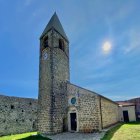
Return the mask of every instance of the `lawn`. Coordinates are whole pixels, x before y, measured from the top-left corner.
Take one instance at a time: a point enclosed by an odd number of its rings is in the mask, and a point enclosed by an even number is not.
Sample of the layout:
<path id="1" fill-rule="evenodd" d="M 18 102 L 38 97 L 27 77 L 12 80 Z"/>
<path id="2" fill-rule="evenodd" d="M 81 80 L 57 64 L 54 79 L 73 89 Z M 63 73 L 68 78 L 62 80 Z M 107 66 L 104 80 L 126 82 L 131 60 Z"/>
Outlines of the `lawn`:
<path id="1" fill-rule="evenodd" d="M 12 135 L 0 137 L 0 140 L 50 140 L 50 139 L 42 137 L 43 136 L 37 135 L 37 132 L 32 132 L 30 133 L 26 133 L 22 134 Z"/>
<path id="2" fill-rule="evenodd" d="M 133 122 L 131 123 L 127 123 L 121 124 L 113 128 L 106 133 L 106 135 L 100 140 L 140 140 L 140 122 Z"/>
<path id="3" fill-rule="evenodd" d="M 106 133 L 106 135 L 100 140 L 140 140 L 140 122 L 133 122 L 131 123 L 127 123 L 121 124 L 113 128 Z M 37 132 L 32 132 L 30 133 L 26 133 L 22 134 L 12 135 L 8 136 L 0 137 L 0 140 L 50 140 L 50 139 L 42 137 L 43 136 L 37 135 Z"/>

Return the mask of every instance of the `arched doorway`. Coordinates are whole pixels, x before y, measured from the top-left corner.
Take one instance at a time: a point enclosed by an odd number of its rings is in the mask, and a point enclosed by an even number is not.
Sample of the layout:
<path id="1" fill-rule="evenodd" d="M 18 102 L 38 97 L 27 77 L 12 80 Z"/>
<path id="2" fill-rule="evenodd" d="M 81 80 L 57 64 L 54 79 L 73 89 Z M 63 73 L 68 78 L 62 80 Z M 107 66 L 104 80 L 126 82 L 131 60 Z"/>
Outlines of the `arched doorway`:
<path id="1" fill-rule="evenodd" d="M 68 130 L 72 132 L 78 132 L 78 116 L 77 111 L 70 111 L 68 114 Z"/>

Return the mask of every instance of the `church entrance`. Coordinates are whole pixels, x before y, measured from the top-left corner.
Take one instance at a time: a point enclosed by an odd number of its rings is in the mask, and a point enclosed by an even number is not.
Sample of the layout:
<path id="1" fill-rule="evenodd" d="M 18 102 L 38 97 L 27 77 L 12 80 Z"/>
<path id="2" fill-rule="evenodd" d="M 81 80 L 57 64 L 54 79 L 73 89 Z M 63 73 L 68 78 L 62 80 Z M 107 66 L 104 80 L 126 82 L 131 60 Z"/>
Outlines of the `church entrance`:
<path id="1" fill-rule="evenodd" d="M 129 118 L 128 111 L 123 111 L 124 122 L 129 122 Z"/>
<path id="2" fill-rule="evenodd" d="M 70 113 L 70 119 L 71 131 L 76 131 L 77 129 L 77 120 L 76 113 Z"/>

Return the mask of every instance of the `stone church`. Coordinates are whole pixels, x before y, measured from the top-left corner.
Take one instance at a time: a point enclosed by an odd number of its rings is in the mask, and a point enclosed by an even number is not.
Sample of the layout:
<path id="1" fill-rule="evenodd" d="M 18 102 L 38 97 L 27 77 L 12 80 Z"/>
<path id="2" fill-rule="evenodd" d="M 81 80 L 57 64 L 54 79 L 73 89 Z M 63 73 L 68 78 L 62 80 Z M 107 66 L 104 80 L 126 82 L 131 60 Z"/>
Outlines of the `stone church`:
<path id="1" fill-rule="evenodd" d="M 59 133 L 64 131 L 81 132 L 92 132 L 97 131 L 116 123 L 119 121 L 118 104 L 107 98 L 100 95 L 96 93 L 75 85 L 70 82 L 69 58 L 69 41 L 67 36 L 60 22 L 56 13 L 55 13 L 50 20 L 48 24 L 42 34 L 40 38 L 40 55 L 39 78 L 39 86 L 38 109 L 38 131 L 43 134 L 52 134 Z"/>
<path id="2" fill-rule="evenodd" d="M 118 122 L 119 122 L 119 108 L 117 103 L 101 95 L 73 84 L 70 82 L 69 55 L 69 41 L 67 36 L 60 22 L 56 13 L 55 13 L 50 20 L 48 24 L 42 34 L 40 38 L 39 75 L 39 94 L 38 99 L 33 99 L 13 97 L 5 96 L 0 94 L 0 135 L 4 135 L 11 134 L 27 132 L 32 131 L 37 131 L 42 134 L 53 134 L 60 133 L 65 131 L 76 132 L 92 132 L 99 131 Z"/>

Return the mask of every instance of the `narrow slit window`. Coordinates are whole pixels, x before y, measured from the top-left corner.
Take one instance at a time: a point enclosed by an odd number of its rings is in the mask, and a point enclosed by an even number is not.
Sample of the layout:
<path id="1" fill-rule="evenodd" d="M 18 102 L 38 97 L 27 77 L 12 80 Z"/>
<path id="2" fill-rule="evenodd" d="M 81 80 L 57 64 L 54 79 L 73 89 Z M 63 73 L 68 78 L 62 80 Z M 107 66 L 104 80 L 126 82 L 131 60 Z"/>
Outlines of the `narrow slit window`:
<path id="1" fill-rule="evenodd" d="M 14 109 L 15 108 L 14 105 L 11 105 L 11 109 Z"/>
<path id="2" fill-rule="evenodd" d="M 61 39 L 59 39 L 59 48 L 64 51 L 64 41 Z"/>
<path id="3" fill-rule="evenodd" d="M 48 35 L 44 40 L 44 48 L 47 48 L 48 46 Z"/>

